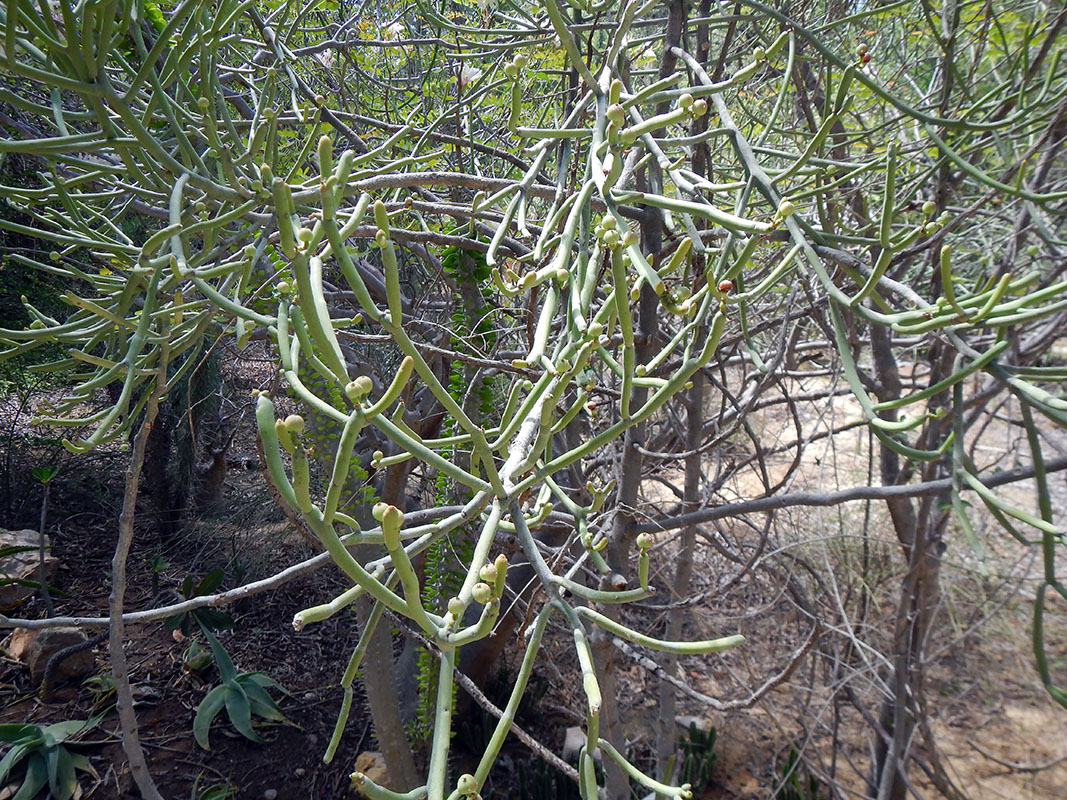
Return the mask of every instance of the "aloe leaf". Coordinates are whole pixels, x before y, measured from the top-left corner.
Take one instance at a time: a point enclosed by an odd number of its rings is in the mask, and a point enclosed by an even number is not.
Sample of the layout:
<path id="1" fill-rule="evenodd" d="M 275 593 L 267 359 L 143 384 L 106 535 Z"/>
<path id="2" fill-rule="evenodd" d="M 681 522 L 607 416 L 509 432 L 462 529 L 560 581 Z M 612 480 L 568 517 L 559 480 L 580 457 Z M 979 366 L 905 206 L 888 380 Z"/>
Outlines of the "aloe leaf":
<path id="1" fill-rule="evenodd" d="M 38 753 L 34 753 L 32 758 L 27 764 L 26 774 L 21 785 L 12 800 L 30 800 L 35 797 L 48 781 L 48 771 L 43 757 Z"/>
<path id="2" fill-rule="evenodd" d="M 253 730 L 251 719 L 251 706 L 246 694 L 239 684 L 232 684 L 227 687 L 225 698 L 226 710 L 232 724 L 245 737 L 253 741 L 261 743 L 265 741 Z"/>
<path id="3" fill-rule="evenodd" d="M 241 677 L 250 681 L 263 688 L 273 688 L 278 690 L 287 696 L 290 696 L 290 692 L 282 685 L 264 673 L 258 672 L 244 673 Z"/>
<path id="4" fill-rule="evenodd" d="M 194 738 L 200 747 L 210 751 L 209 738 L 210 727 L 214 718 L 224 706 L 227 687 L 223 684 L 212 689 L 204 698 L 198 708 L 194 718 L 193 727 Z"/>
<path id="5" fill-rule="evenodd" d="M 0 725 L 0 741 L 10 743 L 27 743 L 35 737 L 40 735 L 40 727 L 27 724 L 10 723 Z"/>
<path id="6" fill-rule="evenodd" d="M 75 793 L 78 786 L 72 754 L 64 747 L 58 747 L 55 751 L 55 757 L 49 762 L 49 789 L 56 800 L 69 800 Z"/>
<path id="7" fill-rule="evenodd" d="M 201 622 L 200 627 L 208 641 L 210 646 L 223 683 L 230 683 L 235 680 L 237 673 L 232 661 L 225 649 L 208 627 Z"/>
<path id="8" fill-rule="evenodd" d="M 29 751 L 26 745 L 22 744 L 15 744 L 4 756 L 0 763 L 0 784 L 3 784 L 7 779 L 13 767 L 16 766 Z"/>
<path id="9" fill-rule="evenodd" d="M 272 721 L 282 721 L 286 720 L 285 716 L 281 711 L 274 699 L 261 687 L 251 681 L 242 681 L 241 684 L 251 705 L 252 711 L 259 716 Z"/>
<path id="10" fill-rule="evenodd" d="M 53 737 L 58 742 L 66 741 L 75 735 L 96 725 L 99 721 L 100 717 L 95 717 L 89 720 L 70 720 L 52 724 L 45 727 L 42 730 L 45 735 Z"/>

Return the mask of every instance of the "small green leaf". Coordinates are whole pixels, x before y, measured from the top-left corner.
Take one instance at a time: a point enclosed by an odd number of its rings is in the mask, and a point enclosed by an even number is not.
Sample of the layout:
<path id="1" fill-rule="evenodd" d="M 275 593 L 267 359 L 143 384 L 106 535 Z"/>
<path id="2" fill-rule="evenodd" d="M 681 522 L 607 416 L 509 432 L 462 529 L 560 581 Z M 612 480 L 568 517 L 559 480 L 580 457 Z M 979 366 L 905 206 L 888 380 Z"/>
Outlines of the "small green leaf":
<path id="1" fill-rule="evenodd" d="M 233 628 L 234 624 L 234 620 L 230 615 L 212 608 L 201 608 L 193 612 L 198 621 L 214 630 L 228 630 Z"/>
<path id="2" fill-rule="evenodd" d="M 38 481 L 43 484 L 49 484 L 59 471 L 59 466 L 49 465 L 51 466 L 40 466 L 32 468 L 32 476 Z"/>
<path id="3" fill-rule="evenodd" d="M 224 579 L 224 572 L 221 568 L 210 572 L 203 577 L 196 588 L 194 596 L 204 596 L 214 593 L 221 585 Z"/>

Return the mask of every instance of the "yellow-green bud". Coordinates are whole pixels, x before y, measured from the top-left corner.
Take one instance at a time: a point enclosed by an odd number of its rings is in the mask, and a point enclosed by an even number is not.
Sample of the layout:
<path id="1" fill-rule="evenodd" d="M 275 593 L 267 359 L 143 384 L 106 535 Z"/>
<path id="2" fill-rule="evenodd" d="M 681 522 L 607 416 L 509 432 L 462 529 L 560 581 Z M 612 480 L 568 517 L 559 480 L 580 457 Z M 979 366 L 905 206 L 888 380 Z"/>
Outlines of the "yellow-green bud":
<path id="1" fill-rule="evenodd" d="M 288 431 L 293 434 L 301 434 L 305 427 L 305 420 L 301 415 L 295 414 L 291 414 L 285 418 L 285 425 Z"/>
<path id="2" fill-rule="evenodd" d="M 384 231 L 379 229 L 375 235 L 375 242 L 379 248 L 384 249 L 387 247 L 389 240 L 388 234 Z"/>
<path id="3" fill-rule="evenodd" d="M 484 564 L 478 573 L 482 581 L 489 583 L 495 583 L 497 576 L 497 571 L 495 566 L 491 563 Z"/>
<path id="4" fill-rule="evenodd" d="M 683 109 L 688 109 L 694 104 L 694 98 L 692 94 L 687 92 L 681 95 L 678 99 L 678 106 Z"/>
<path id="5" fill-rule="evenodd" d="M 796 209 L 794 203 L 784 197 L 780 202 L 777 211 L 778 216 L 784 219 L 794 213 Z"/>
<path id="6" fill-rule="evenodd" d="M 503 69 L 504 73 L 508 78 L 513 80 L 517 77 L 518 71 L 518 67 L 514 63 L 510 63 L 505 64 Z"/>
<path id="7" fill-rule="evenodd" d="M 689 110 L 691 115 L 695 118 L 701 117 L 706 113 L 708 108 L 707 101 L 702 98 L 695 100 Z"/>
<path id="8" fill-rule="evenodd" d="M 606 115 L 609 120 L 615 123 L 616 126 L 622 126 L 625 116 L 625 110 L 621 104 L 616 103 L 607 108 Z"/>
<path id="9" fill-rule="evenodd" d="M 373 387 L 373 381 L 367 376 L 359 376 L 345 386 L 345 393 L 351 400 L 356 401 L 366 396 L 370 392 Z"/>
<path id="10" fill-rule="evenodd" d="M 640 533 L 636 540 L 637 547 L 641 550 L 646 551 L 652 546 L 654 540 L 650 534 L 646 533 Z"/>
<path id="11" fill-rule="evenodd" d="M 627 230 L 625 234 L 622 236 L 621 245 L 628 248 L 637 244 L 639 240 L 639 236 L 637 232 L 632 230 Z"/>
<path id="12" fill-rule="evenodd" d="M 398 530 L 402 526 L 404 518 L 403 512 L 397 507 L 387 504 L 383 514 L 382 523 L 384 527 L 394 528 Z"/>
<path id="13" fill-rule="evenodd" d="M 528 57 L 523 53 L 517 53 L 514 57 L 513 62 L 517 68 L 521 70 L 527 66 L 528 62 Z"/>
<path id="14" fill-rule="evenodd" d="M 460 776 L 457 782 L 457 791 L 461 796 L 468 797 L 477 793 L 479 788 L 476 778 L 472 775 L 468 773 Z"/>
<path id="15" fill-rule="evenodd" d="M 600 223 L 601 227 L 606 231 L 615 229 L 617 225 L 617 220 L 612 214 L 605 214 Z"/>
<path id="16" fill-rule="evenodd" d="M 49 252 L 49 257 L 51 261 L 56 262 L 60 261 L 62 255 L 57 251 L 54 250 Z"/>
<path id="17" fill-rule="evenodd" d="M 311 229 L 306 227 L 300 227 L 296 232 L 296 236 L 297 240 L 305 244 L 310 243 L 313 237 L 313 233 Z"/>
<path id="18" fill-rule="evenodd" d="M 472 589 L 472 596 L 476 602 L 483 605 L 487 604 L 492 598 L 492 589 L 487 583 L 479 582 Z"/>
<path id="19" fill-rule="evenodd" d="M 924 202 L 922 206 L 922 212 L 927 216 L 931 216 L 935 213 L 937 209 L 936 205 L 933 201 L 929 201 Z"/>
<path id="20" fill-rule="evenodd" d="M 463 614 L 465 610 L 465 605 L 459 597 L 453 597 L 448 601 L 447 608 L 448 612 L 456 619 L 459 619 Z"/>
<path id="21" fill-rule="evenodd" d="M 276 288 L 278 293 L 283 296 L 288 295 L 291 290 L 290 284 L 286 281 L 282 281 L 278 283 Z"/>
<path id="22" fill-rule="evenodd" d="M 374 216 L 377 226 L 382 230 L 388 232 L 389 228 L 389 217 L 387 209 L 385 205 L 381 200 L 377 200 L 374 205 Z"/>
<path id="23" fill-rule="evenodd" d="M 385 512 L 389 505 L 383 502 L 377 502 L 372 509 L 372 516 L 377 522 L 381 523 Z"/>
<path id="24" fill-rule="evenodd" d="M 761 46 L 758 46 L 753 49 L 753 57 L 755 61 L 760 62 L 766 60 L 766 52 L 765 48 Z"/>
<path id="25" fill-rule="evenodd" d="M 209 108 L 210 104 L 209 98 L 202 96 L 198 98 L 197 103 L 198 106 L 201 111 L 205 111 Z"/>

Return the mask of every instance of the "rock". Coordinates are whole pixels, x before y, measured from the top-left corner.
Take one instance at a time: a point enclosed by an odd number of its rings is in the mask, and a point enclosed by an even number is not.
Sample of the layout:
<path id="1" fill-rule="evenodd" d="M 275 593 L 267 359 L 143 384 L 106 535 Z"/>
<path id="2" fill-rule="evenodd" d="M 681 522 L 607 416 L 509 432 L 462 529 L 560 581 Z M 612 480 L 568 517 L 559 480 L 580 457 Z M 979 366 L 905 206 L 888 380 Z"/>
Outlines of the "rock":
<path id="1" fill-rule="evenodd" d="M 569 763 L 577 763 L 580 755 L 581 748 L 585 746 L 587 742 L 587 735 L 584 729 L 576 726 L 566 728 L 562 755 L 563 759 Z"/>
<path id="2" fill-rule="evenodd" d="M 388 787 L 390 782 L 384 757 L 380 752 L 372 751 L 365 751 L 357 756 L 349 789 L 349 796 L 361 797 L 365 796 L 362 790 L 362 780 L 364 776 L 377 785 L 383 787 Z"/>
<path id="3" fill-rule="evenodd" d="M 13 633 L 6 644 L 6 650 L 12 657 L 26 664 L 29 668 L 34 681 L 40 681 L 50 658 L 58 651 L 87 641 L 88 637 L 81 629 L 66 627 L 59 627 L 37 630 L 18 629 Z M 83 676 L 95 670 L 95 663 L 91 647 L 65 658 L 54 676 L 57 681 L 67 680 Z"/>
<path id="4" fill-rule="evenodd" d="M 17 580 L 37 582 L 38 574 L 40 534 L 36 531 L 26 529 L 13 531 L 0 529 L 0 550 L 10 547 L 30 547 L 34 549 L 11 554 L 0 558 L 0 581 L 6 578 Z M 36 586 L 27 586 L 16 583 L 0 585 L 0 610 L 11 610 L 37 591 Z M 45 560 L 46 578 L 50 581 L 54 579 L 58 561 L 47 554 Z M 45 535 L 45 544 L 46 550 L 50 545 L 49 538 Z"/>
<path id="5" fill-rule="evenodd" d="M 711 722 L 702 717 L 694 716 L 678 715 L 675 719 L 677 725 L 679 725 L 684 731 L 688 732 L 691 726 L 695 726 L 696 730 L 702 733 L 708 733 L 712 727 Z"/>

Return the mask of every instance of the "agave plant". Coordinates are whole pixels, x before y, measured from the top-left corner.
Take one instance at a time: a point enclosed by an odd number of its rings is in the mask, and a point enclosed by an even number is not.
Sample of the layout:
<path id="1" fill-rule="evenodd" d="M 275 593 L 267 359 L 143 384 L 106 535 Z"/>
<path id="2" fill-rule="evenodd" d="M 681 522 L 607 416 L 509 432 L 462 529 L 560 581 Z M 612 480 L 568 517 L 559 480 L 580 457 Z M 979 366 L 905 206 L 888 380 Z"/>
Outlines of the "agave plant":
<path id="1" fill-rule="evenodd" d="M 96 778 L 96 772 L 85 755 L 69 750 L 73 738 L 97 725 L 102 717 L 96 716 L 87 720 L 69 720 L 45 726 L 12 723 L 0 725 L 0 740 L 11 747 L 0 762 L 0 785 L 4 785 L 18 766 L 24 763 L 24 772 L 18 789 L 12 800 L 31 800 L 47 785 L 52 800 L 69 800 L 79 792 L 78 771 L 88 772 Z"/>
<path id="2" fill-rule="evenodd" d="M 260 672 L 238 673 L 226 650 L 206 626 L 202 625 L 202 629 L 209 642 L 220 673 L 221 683 L 208 692 L 198 707 L 193 724 L 194 738 L 205 751 L 210 749 L 209 737 L 210 727 L 214 719 L 224 708 L 234 727 L 247 739 L 260 743 L 266 741 L 255 732 L 252 723 L 253 714 L 273 722 L 289 722 L 266 690 L 271 687 L 285 692 L 284 688 L 268 676 Z"/>

